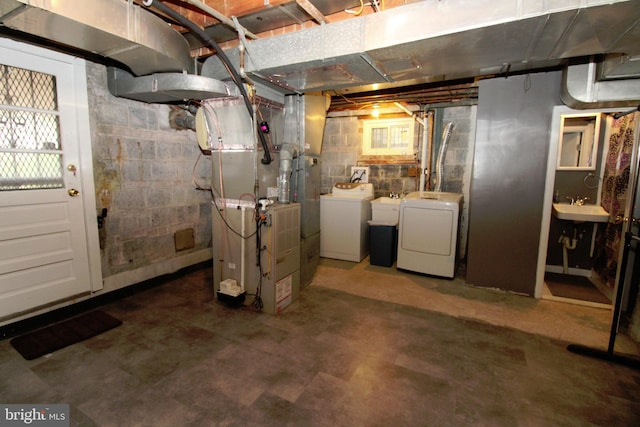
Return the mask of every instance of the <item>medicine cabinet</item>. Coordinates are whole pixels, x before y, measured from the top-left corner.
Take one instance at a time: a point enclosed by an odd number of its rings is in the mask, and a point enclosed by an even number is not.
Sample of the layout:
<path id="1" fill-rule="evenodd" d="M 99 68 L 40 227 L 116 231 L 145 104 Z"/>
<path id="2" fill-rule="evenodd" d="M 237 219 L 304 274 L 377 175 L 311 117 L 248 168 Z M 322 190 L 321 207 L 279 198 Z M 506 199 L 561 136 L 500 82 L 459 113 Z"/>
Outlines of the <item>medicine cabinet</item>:
<path id="1" fill-rule="evenodd" d="M 591 114 L 567 114 L 561 116 L 558 149 L 558 158 L 557 169 L 562 170 L 596 170 L 597 150 L 599 141 L 600 131 L 601 113 L 593 113 Z"/>

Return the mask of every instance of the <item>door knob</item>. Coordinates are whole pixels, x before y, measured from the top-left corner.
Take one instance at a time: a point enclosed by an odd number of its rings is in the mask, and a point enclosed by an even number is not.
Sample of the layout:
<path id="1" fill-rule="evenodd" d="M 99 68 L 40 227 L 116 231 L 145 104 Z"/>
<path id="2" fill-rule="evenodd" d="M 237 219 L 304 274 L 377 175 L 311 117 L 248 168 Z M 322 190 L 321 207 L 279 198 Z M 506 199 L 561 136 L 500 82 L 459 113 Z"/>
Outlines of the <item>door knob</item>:
<path id="1" fill-rule="evenodd" d="M 80 195 L 80 192 L 78 190 L 71 188 L 73 189 L 69 189 L 68 192 L 69 196 L 74 197 L 76 197 Z"/>

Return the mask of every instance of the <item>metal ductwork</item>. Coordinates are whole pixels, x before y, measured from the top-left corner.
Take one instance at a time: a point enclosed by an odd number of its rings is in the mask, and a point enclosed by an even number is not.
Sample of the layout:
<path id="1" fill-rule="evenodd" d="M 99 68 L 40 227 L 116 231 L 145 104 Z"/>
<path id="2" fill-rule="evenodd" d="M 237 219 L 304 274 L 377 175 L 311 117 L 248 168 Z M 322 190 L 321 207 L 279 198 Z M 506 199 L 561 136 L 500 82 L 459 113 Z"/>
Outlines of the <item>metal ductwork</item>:
<path id="1" fill-rule="evenodd" d="M 166 72 L 194 72 L 194 62 L 190 55 L 190 49 L 186 39 L 161 19 L 151 14 L 132 3 L 120 0 L 81 1 L 67 0 L 52 1 L 35 0 L 0 0 L 0 22 L 6 27 L 89 52 L 113 59 L 124 64 L 136 75 Z"/>
<path id="2" fill-rule="evenodd" d="M 565 92 L 579 104 L 591 104 L 610 96 L 608 92 L 619 92 L 619 87 L 630 83 L 611 84 L 600 81 L 621 81 L 620 77 L 637 81 L 640 76 L 640 61 L 633 60 L 640 54 L 640 0 L 569 0 L 558 2 L 523 0 L 425 0 L 404 5 L 381 12 L 272 37 L 248 41 L 245 68 L 248 76 L 283 93 L 303 93 L 337 89 L 343 94 L 488 75 L 503 75 L 565 65 L 575 58 L 599 57 L 605 54 L 628 59 L 620 73 L 598 63 L 597 85 L 584 78 L 584 65 L 570 66 L 567 71 Z M 109 86 L 115 95 L 148 102 L 173 102 L 181 99 L 226 97 L 229 86 L 218 81 L 228 79 L 228 72 L 215 55 L 208 59 L 197 77 L 188 40 L 153 14 L 126 0 L 103 0 L 96 2 L 77 0 L 0 0 L 0 20 L 4 26 L 113 59 L 126 65 L 133 74 L 117 70 L 109 73 Z M 225 51 L 235 65 L 240 63 L 238 49 Z M 333 5 L 333 0 L 314 0 L 319 4 Z M 255 33 L 250 20 L 245 20 L 247 29 Z"/>
<path id="3" fill-rule="evenodd" d="M 121 63 L 132 72 L 109 66 L 108 79 L 109 89 L 113 95 L 150 103 L 165 103 L 180 102 L 187 99 L 202 99 L 215 98 L 235 94 L 235 88 L 230 88 L 219 80 L 195 75 L 195 61 L 190 55 L 190 46 L 185 38 L 161 19 L 131 2 L 120 0 L 85 1 L 71 0 L 47 1 L 39 0 L 0 0 L 0 21 L 6 27 L 43 38 L 56 43 L 100 55 Z"/>
<path id="4" fill-rule="evenodd" d="M 483 1 L 447 0 L 417 2 L 374 14 L 247 43 L 246 72 L 255 78 L 264 80 L 287 91 L 304 92 L 337 89 L 347 93 L 478 76 L 512 73 L 564 65 L 569 58 L 611 53 L 640 54 L 640 0 L 533 2 L 522 0 L 499 0 Z M 225 72 L 214 56 L 204 64 L 202 74 L 220 78 Z M 238 61 L 238 51 L 230 51 L 227 55 Z"/>
<path id="5" fill-rule="evenodd" d="M 127 72 L 115 67 L 108 67 L 107 74 L 109 91 L 115 96 L 136 100 L 148 103 L 171 103 L 180 102 L 191 99 L 207 99 L 239 95 L 236 85 L 226 84 L 219 80 L 186 73 L 155 73 L 150 75 L 135 77 Z"/>
<path id="6" fill-rule="evenodd" d="M 606 60 L 598 62 L 593 61 L 577 64 L 570 64 L 564 69 L 561 99 L 567 105 L 576 109 L 599 108 L 615 108 L 638 105 L 640 99 L 640 71 L 628 66 L 624 66 L 619 69 L 611 69 Z M 624 76 L 615 78 L 611 75 Z M 640 64 L 635 64 L 637 69 Z"/>

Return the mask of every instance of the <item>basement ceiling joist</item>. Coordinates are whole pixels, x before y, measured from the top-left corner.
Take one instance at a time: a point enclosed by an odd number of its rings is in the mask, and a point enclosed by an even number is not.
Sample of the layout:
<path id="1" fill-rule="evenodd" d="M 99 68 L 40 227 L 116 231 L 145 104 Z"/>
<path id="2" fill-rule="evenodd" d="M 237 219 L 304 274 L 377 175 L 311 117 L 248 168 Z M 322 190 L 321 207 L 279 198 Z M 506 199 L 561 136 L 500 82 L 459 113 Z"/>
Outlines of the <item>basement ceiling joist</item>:
<path id="1" fill-rule="evenodd" d="M 443 82 L 403 87 L 402 91 L 390 89 L 352 94 L 334 94 L 331 99 L 330 112 L 346 110 L 379 104 L 389 104 L 397 102 L 420 105 L 449 104 L 457 104 L 472 105 L 477 103 L 478 95 L 478 84 L 473 78 L 461 81 Z"/>
<path id="2" fill-rule="evenodd" d="M 300 25 L 313 19 L 312 15 L 302 7 L 299 1 L 278 2 L 275 6 L 270 6 L 268 1 L 263 3 L 268 6 L 245 15 L 237 16 L 238 23 L 254 34 L 259 34 L 297 24 Z M 314 7 L 317 12 L 325 17 L 352 8 L 358 9 L 360 5 L 360 0 L 315 0 L 311 2 L 307 0 L 307 3 Z M 228 26 L 221 23 L 216 23 L 211 25 L 204 25 L 204 31 L 218 43 L 223 43 L 237 38 L 237 32 Z M 202 42 L 196 37 L 188 33 L 184 35 L 193 50 L 202 47 Z"/>

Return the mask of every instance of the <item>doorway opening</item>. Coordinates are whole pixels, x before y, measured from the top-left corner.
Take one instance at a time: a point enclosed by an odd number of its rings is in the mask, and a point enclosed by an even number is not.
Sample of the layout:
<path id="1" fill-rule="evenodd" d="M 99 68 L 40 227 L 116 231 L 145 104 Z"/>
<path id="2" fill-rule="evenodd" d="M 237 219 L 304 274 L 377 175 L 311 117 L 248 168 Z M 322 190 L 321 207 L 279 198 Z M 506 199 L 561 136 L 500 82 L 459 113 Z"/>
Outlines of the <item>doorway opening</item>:
<path id="1" fill-rule="evenodd" d="M 612 306 L 623 225 L 627 200 L 627 192 L 632 164 L 633 139 L 627 131 L 636 127 L 632 116 L 613 121 L 614 110 L 584 110 L 578 111 L 559 105 L 554 110 L 549 148 L 549 155 L 544 207 L 545 214 L 543 218 L 536 291 L 536 297 L 569 303 L 611 309 Z M 601 128 L 590 145 L 588 163 L 561 162 L 560 155 L 565 156 L 567 149 L 564 145 L 565 120 L 591 119 L 598 116 L 595 128 Z M 583 221 L 558 215 L 558 204 L 575 205 L 579 209 L 584 203 L 604 209 L 604 218 Z"/>

